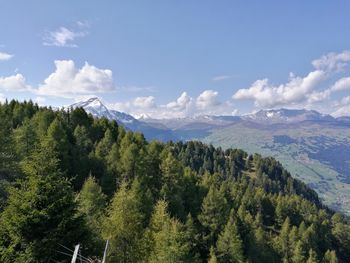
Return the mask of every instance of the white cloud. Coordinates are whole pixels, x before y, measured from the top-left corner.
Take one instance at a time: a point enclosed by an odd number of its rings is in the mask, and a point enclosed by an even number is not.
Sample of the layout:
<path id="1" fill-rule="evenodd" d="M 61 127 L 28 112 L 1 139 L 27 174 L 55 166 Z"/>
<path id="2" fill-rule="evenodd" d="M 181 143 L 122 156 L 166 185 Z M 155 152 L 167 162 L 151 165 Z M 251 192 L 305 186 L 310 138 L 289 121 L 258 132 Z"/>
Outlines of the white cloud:
<path id="1" fill-rule="evenodd" d="M 72 60 L 56 60 L 55 62 L 56 70 L 46 78 L 44 82 L 35 92 L 40 95 L 63 97 L 72 98 L 77 95 L 85 95 L 110 92 L 115 91 L 115 84 L 114 86 L 112 71 L 108 69 L 100 69 L 86 62 L 82 68 L 77 68 Z"/>
<path id="2" fill-rule="evenodd" d="M 201 115 L 238 115 L 238 110 L 233 107 L 232 103 L 228 102 L 221 102 L 217 99 L 218 93 L 217 91 L 209 90 L 204 91 L 196 98 L 189 96 L 187 92 L 183 92 L 177 99 L 168 103 L 160 105 L 156 104 L 154 96 L 144 97 L 138 97 L 133 100 L 121 103 L 115 103 L 109 106 L 116 110 L 129 113 L 136 117 L 147 116 L 158 119 L 165 118 L 178 118 L 191 117 Z"/>
<path id="3" fill-rule="evenodd" d="M 0 52 L 0 61 L 5 61 L 9 60 L 14 56 L 13 54 L 9 54 L 4 52 Z"/>
<path id="4" fill-rule="evenodd" d="M 233 116 L 239 116 L 240 111 L 238 109 L 234 109 L 231 114 Z"/>
<path id="5" fill-rule="evenodd" d="M 350 51 L 344 51 L 340 53 L 336 53 L 332 52 L 322 56 L 322 57 L 313 61 L 312 60 L 312 65 L 317 69 L 330 72 L 335 71 L 339 71 L 343 69 L 347 64 L 348 63 L 345 63 L 350 61 Z"/>
<path id="6" fill-rule="evenodd" d="M 350 96 L 345 96 L 347 97 L 343 97 L 340 101 L 336 101 L 333 106 L 334 106 L 334 109 L 331 115 L 336 116 L 334 117 L 346 116 L 350 116 Z"/>
<path id="7" fill-rule="evenodd" d="M 146 97 L 138 97 L 134 99 L 133 105 L 139 108 L 144 109 L 148 109 L 155 108 L 156 106 L 155 102 L 155 98 L 153 96 L 150 96 Z"/>
<path id="8" fill-rule="evenodd" d="M 240 89 L 233 95 L 233 99 L 240 100 L 244 99 L 249 100 L 254 100 L 256 106 L 261 107 L 272 107 L 289 104 L 298 103 L 305 100 L 306 95 L 310 93 L 313 89 L 325 79 L 325 72 L 320 70 L 316 70 L 311 72 L 303 78 L 292 75 L 289 80 L 286 84 L 282 84 L 278 86 L 271 85 L 267 79 L 258 80 L 254 82 L 250 88 L 246 89 Z"/>
<path id="9" fill-rule="evenodd" d="M 330 115 L 333 115 L 334 117 L 349 116 L 350 116 L 350 104 L 346 105 L 345 105 L 338 108 Z"/>
<path id="10" fill-rule="evenodd" d="M 217 91 L 209 90 L 205 90 L 198 96 L 196 100 L 196 104 L 199 109 L 206 109 L 212 107 L 218 106 L 220 103 L 217 98 L 218 94 L 218 92 Z"/>
<path id="11" fill-rule="evenodd" d="M 34 102 L 38 104 L 40 106 L 44 106 L 46 101 L 46 98 L 38 96 L 34 99 Z"/>
<path id="12" fill-rule="evenodd" d="M 212 78 L 212 81 L 220 81 L 229 79 L 233 77 L 234 76 L 226 75 L 218 75 L 220 76 L 216 76 Z"/>
<path id="13" fill-rule="evenodd" d="M 193 99 L 186 93 L 188 92 L 183 92 L 179 98 L 178 97 L 176 101 L 169 102 L 166 106 L 167 109 L 181 112 L 187 111 L 186 112 L 190 111 L 193 106 Z"/>
<path id="14" fill-rule="evenodd" d="M 0 77 L 0 89 L 2 89 L 8 91 L 24 91 L 29 90 L 32 88 L 30 86 L 26 84 L 26 80 L 24 76 L 22 74 L 16 73 L 18 74 L 6 77 Z"/>
<path id="15" fill-rule="evenodd" d="M 350 77 L 346 77 L 342 78 L 337 81 L 336 82 L 330 89 L 333 93 L 334 92 L 339 91 L 346 90 L 350 89 Z"/>
<path id="16" fill-rule="evenodd" d="M 86 36 L 88 32 L 84 31 L 78 31 L 76 32 L 72 30 L 65 27 L 61 27 L 55 31 L 49 32 L 44 36 L 43 41 L 44 39 L 43 45 L 49 46 L 66 47 L 77 47 L 77 46 L 74 42 L 77 38 Z M 79 25 L 80 26 L 84 24 Z"/>
<path id="17" fill-rule="evenodd" d="M 331 88 L 319 91 L 318 88 L 324 81 L 335 73 L 342 71 L 350 60 L 350 51 L 344 51 L 340 53 L 330 53 L 323 56 L 319 59 L 312 61 L 312 65 L 316 68 L 304 77 L 296 76 L 291 73 L 287 83 L 276 85 L 271 84 L 267 78 L 255 81 L 250 88 L 240 89 L 231 97 L 236 100 L 253 100 L 256 107 L 292 106 L 304 104 L 310 106 L 310 104 L 323 101 L 329 98 L 332 92 L 346 89 L 350 89 L 350 78 L 344 78 L 337 81 Z"/>
<path id="18" fill-rule="evenodd" d="M 6 97 L 2 94 L 0 92 L 0 103 L 4 103 L 6 101 Z"/>

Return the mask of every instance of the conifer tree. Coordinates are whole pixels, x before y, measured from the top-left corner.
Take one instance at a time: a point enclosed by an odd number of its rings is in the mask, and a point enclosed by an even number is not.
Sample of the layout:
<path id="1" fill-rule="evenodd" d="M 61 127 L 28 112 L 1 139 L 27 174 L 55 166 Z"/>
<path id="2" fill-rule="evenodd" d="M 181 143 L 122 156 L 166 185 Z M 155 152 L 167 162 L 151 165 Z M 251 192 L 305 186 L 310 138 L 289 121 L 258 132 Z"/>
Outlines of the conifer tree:
<path id="1" fill-rule="evenodd" d="M 218 263 L 218 262 L 217 258 L 215 254 L 215 250 L 213 246 L 210 248 L 209 260 L 208 258 L 208 263 Z"/>
<path id="2" fill-rule="evenodd" d="M 333 250 L 327 250 L 324 256 L 322 263 L 338 263 L 338 258 L 337 260 L 336 252 Z"/>
<path id="3" fill-rule="evenodd" d="M 302 241 L 299 240 L 296 244 L 294 248 L 294 250 L 292 256 L 292 263 L 304 263 L 306 259 L 305 256 L 305 252 L 304 250 Z"/>
<path id="4" fill-rule="evenodd" d="M 205 243 L 205 246 L 208 252 L 210 247 L 215 245 L 217 238 L 219 234 L 223 229 L 228 216 L 228 205 L 225 197 L 223 193 L 218 190 L 213 184 L 209 190 L 209 191 L 203 201 L 202 206 L 201 212 L 198 217 L 199 220 L 203 228 L 203 239 Z"/>
<path id="5" fill-rule="evenodd" d="M 137 262 L 141 257 L 141 238 L 143 234 L 142 221 L 143 223 L 143 216 L 140 210 L 141 205 L 138 200 L 134 195 L 127 187 L 127 183 L 123 182 L 120 187 L 120 189 L 116 192 L 108 209 L 107 217 L 103 225 L 103 238 L 110 241 L 110 247 L 108 251 L 108 260 L 114 262 Z"/>
<path id="6" fill-rule="evenodd" d="M 106 198 L 102 191 L 100 186 L 96 182 L 95 178 L 90 175 L 86 180 L 82 188 L 77 197 L 78 205 L 78 210 L 83 214 L 87 216 L 88 222 L 95 223 L 96 220 L 103 214 L 103 210 L 105 206 Z"/>
<path id="7" fill-rule="evenodd" d="M 110 151 L 114 141 L 112 133 L 110 129 L 107 129 L 102 140 L 100 140 L 96 147 L 96 157 L 102 160 L 104 160 L 107 158 L 109 151 Z"/>
<path id="8" fill-rule="evenodd" d="M 167 203 L 164 201 L 158 201 L 155 207 L 154 212 L 151 219 L 150 228 L 148 233 L 148 237 L 150 246 L 150 252 L 148 262 L 152 263 L 165 262 L 171 263 L 182 262 L 193 262 L 193 260 L 190 256 L 190 247 L 186 239 L 186 235 L 185 230 L 182 224 L 177 220 L 171 218 L 167 211 Z"/>
<path id="9" fill-rule="evenodd" d="M 227 223 L 223 231 L 219 236 L 217 243 L 217 247 L 218 255 L 219 262 L 242 263 L 244 262 L 243 247 L 242 241 L 239 233 L 238 228 L 233 216 L 231 216 Z"/>
<path id="10" fill-rule="evenodd" d="M 15 180 L 18 176 L 17 158 L 13 147 L 14 143 L 10 121 L 4 113 L 0 111 L 0 212 L 2 209 L 6 202 L 8 192 L 8 188 Z"/>
<path id="11" fill-rule="evenodd" d="M 76 244 L 84 241 L 84 224 L 81 218 L 76 216 L 76 206 L 72 189 L 64 178 L 62 173 L 58 170 L 58 160 L 55 153 L 49 148 L 43 148 L 33 153 L 23 166 L 23 169 L 26 176 L 19 184 L 19 188 L 12 188 L 10 194 L 7 207 L 1 215 L 0 244 L 0 261 L 5 263 L 10 262 L 47 262 L 51 256 L 55 256 L 59 257 L 56 252 L 58 244 L 63 244 L 68 247 L 72 247 Z"/>
<path id="12" fill-rule="evenodd" d="M 306 262 L 307 263 L 318 263 L 317 256 L 317 255 L 313 249 L 310 249 L 309 252 L 308 258 Z"/>
<path id="13" fill-rule="evenodd" d="M 47 148 L 56 153 L 56 155 L 59 161 L 59 167 L 61 171 L 65 173 L 69 173 L 70 165 L 70 157 L 69 155 L 70 147 L 67 134 L 63 124 L 61 120 L 57 116 L 53 121 L 48 128 L 46 136 L 42 142 L 42 147 Z"/>

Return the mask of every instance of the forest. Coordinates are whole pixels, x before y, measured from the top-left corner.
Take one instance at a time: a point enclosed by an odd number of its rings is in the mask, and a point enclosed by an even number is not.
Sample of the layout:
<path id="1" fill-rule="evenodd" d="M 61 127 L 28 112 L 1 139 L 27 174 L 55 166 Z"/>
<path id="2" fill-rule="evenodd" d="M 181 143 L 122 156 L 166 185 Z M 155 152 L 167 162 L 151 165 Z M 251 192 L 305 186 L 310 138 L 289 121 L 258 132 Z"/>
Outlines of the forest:
<path id="1" fill-rule="evenodd" d="M 265 158 L 258 154 L 251 155 L 239 149 L 225 150 L 194 141 L 174 142 L 146 141 L 143 135 L 125 129 L 115 121 L 94 118 L 81 108 L 56 110 L 49 107 L 40 107 L 32 102 L 6 101 L 0 105 L 0 262 L 71 262 L 71 252 L 76 244 L 81 244 L 82 262 L 101 262 L 106 242 L 108 239 L 107 262 L 206 262 L 313 263 L 318 262 L 323 263 L 350 262 L 350 229 L 349 218 L 324 206 L 315 192 L 302 182 L 294 178 L 272 157 Z"/>

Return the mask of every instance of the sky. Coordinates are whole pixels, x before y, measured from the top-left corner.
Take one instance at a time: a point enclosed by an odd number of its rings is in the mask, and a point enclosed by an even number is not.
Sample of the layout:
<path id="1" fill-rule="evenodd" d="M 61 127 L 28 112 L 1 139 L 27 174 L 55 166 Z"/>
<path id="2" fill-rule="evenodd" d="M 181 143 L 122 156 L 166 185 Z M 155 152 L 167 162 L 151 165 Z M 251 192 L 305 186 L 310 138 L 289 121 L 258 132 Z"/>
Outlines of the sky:
<path id="1" fill-rule="evenodd" d="M 29 1 L 9 0 L 0 0 L 0 102 L 6 99 L 33 100 L 40 105 L 65 106 L 92 97 L 98 97 L 110 108 L 129 113 L 137 117 L 146 116 L 157 118 L 185 117 L 205 114 L 214 115 L 242 115 L 262 109 L 283 108 L 306 108 L 337 116 L 350 115 L 350 2 L 346 0 L 332 1 L 288 1 L 268 0 L 264 1 L 202 0 L 146 0 L 102 1 L 33 0 Z"/>

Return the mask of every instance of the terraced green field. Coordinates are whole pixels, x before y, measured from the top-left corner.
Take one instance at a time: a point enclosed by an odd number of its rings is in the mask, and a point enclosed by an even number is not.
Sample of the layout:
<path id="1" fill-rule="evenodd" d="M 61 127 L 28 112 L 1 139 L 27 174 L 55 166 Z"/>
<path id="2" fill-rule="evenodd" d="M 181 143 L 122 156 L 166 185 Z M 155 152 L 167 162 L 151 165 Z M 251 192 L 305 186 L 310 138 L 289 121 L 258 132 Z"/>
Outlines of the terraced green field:
<path id="1" fill-rule="evenodd" d="M 240 148 L 245 150 L 250 153 L 259 153 L 265 156 L 272 156 L 279 160 L 293 175 L 306 183 L 318 192 L 319 196 L 323 199 L 324 203 L 335 209 L 350 215 L 350 129 L 345 127 L 337 127 L 315 124 L 288 126 L 277 126 L 256 127 L 243 123 L 239 123 L 228 127 L 220 129 L 212 130 L 210 135 L 200 140 L 224 148 Z"/>

